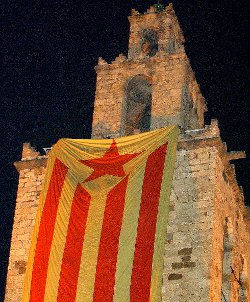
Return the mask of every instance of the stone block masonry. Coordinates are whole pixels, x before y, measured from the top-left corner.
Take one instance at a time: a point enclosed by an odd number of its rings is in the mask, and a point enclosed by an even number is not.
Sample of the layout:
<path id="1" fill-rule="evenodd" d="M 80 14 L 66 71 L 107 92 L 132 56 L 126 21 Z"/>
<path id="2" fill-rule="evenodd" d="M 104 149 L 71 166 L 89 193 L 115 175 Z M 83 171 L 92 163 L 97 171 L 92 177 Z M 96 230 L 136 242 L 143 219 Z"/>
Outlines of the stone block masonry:
<path id="1" fill-rule="evenodd" d="M 222 301 L 222 292 L 226 292 L 223 284 L 223 258 L 229 257 L 223 244 L 224 228 L 227 221 L 233 221 L 229 231 L 233 233 L 232 248 L 232 261 L 228 264 L 230 273 L 226 283 L 232 285 L 227 297 L 227 301 L 238 302 L 241 287 L 245 287 L 245 293 L 249 293 L 249 282 L 244 284 L 240 281 L 243 275 L 249 279 L 250 255 L 249 251 L 250 241 L 250 231 L 248 221 L 249 213 L 244 204 L 242 194 L 236 182 L 231 165 L 228 160 L 228 155 L 216 129 L 216 123 L 198 138 L 192 140 L 180 141 L 172 189 L 165 257 L 164 261 L 163 290 L 163 302 L 183 302 L 210 301 L 217 302 Z M 250 301 L 249 294 L 247 299 L 245 295 L 244 301 Z"/>
<path id="2" fill-rule="evenodd" d="M 191 128 L 191 129 L 202 128 L 204 124 L 204 112 L 207 110 L 205 102 L 190 65 L 189 60 L 184 50 L 184 38 L 177 19 L 171 6 L 168 6 L 161 14 L 157 14 L 152 6 L 143 16 L 133 10 L 132 14 L 129 18 L 130 26 L 128 57 L 121 54 L 112 62 L 109 65 L 104 59 L 99 58 L 98 64 L 95 68 L 97 75 L 92 131 L 92 137 L 95 138 L 115 137 L 127 135 L 126 131 L 126 112 L 128 104 L 128 100 L 126 94 L 126 89 L 130 81 L 139 75 L 145 77 L 151 85 L 152 91 L 151 99 L 150 126 L 151 130 L 161 127 L 175 124 L 184 129 Z M 158 38 L 156 55 L 150 56 L 142 51 L 142 44 L 145 39 L 143 33 L 149 31 Z M 171 51 L 168 49 L 170 44 L 175 45 Z"/>
<path id="3" fill-rule="evenodd" d="M 204 126 L 204 113 L 207 109 L 206 105 L 184 49 L 184 38 L 171 4 L 158 12 L 153 6 L 143 15 L 134 10 L 129 18 L 130 30 L 128 58 L 121 54 L 110 64 L 100 57 L 96 67 L 97 79 L 92 132 L 92 138 L 112 138 L 127 135 L 127 129 L 132 130 L 129 134 L 175 124 L 181 128 L 181 136 L 178 144 L 177 157 L 170 201 L 168 227 L 166 236 L 162 296 L 162 302 L 218 302 L 222 301 L 233 302 L 250 302 L 250 212 L 244 205 L 243 195 L 237 183 L 233 166 L 230 161 L 245 157 L 244 152 L 227 152 L 226 146 L 221 140 L 217 122 L 213 120 L 210 126 Z M 8 271 L 5 302 L 21 302 L 24 282 L 24 276 L 39 197 L 45 173 L 47 157 L 43 157 L 28 144 L 24 144 L 23 149 L 22 160 L 15 164 L 19 174 L 19 181 Z M 137 104 L 138 111 L 134 119 L 130 117 L 134 112 L 129 109 L 131 104 Z M 133 89 L 126 89 L 133 78 Z M 142 81 L 144 86 L 139 86 Z"/>
<path id="4" fill-rule="evenodd" d="M 35 222 L 36 213 L 38 205 L 39 196 L 41 191 L 46 169 L 46 158 L 41 156 L 28 144 L 24 144 L 23 148 L 22 161 L 16 164 L 16 167 L 19 172 L 19 180 L 16 204 L 14 223 L 13 227 L 8 272 L 5 299 L 6 302 L 17 302 L 22 300 L 22 296 L 25 272 L 31 240 L 32 233 Z"/>
<path id="5" fill-rule="evenodd" d="M 249 291 L 249 277 L 250 257 L 249 253 L 250 239 L 249 226 L 246 222 L 249 217 L 243 202 L 242 195 L 235 179 L 232 168 L 228 160 L 225 145 L 221 142 L 216 122 L 212 126 L 206 127 L 203 132 L 195 135 L 182 135 L 178 147 L 176 166 L 174 176 L 171 195 L 168 227 L 166 237 L 162 297 L 162 302 L 172 302 L 221 301 L 221 292 L 223 276 L 223 229 L 226 220 L 233 222 L 230 230 L 234 233 L 232 266 L 235 272 L 235 277 L 230 276 L 232 301 L 237 301 L 240 290 L 237 280 L 245 276 L 244 287 Z M 23 158 L 16 166 L 20 174 L 14 225 L 13 230 L 5 302 L 21 302 L 25 270 L 38 201 L 45 172 L 46 158 L 36 153 L 35 157 Z"/>

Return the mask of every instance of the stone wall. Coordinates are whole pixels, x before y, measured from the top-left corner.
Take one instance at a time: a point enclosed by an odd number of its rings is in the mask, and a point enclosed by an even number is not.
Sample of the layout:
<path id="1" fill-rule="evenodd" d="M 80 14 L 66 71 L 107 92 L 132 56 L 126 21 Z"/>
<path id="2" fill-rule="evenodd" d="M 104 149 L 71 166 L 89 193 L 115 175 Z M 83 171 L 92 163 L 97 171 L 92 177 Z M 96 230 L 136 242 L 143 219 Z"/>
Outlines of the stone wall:
<path id="1" fill-rule="evenodd" d="M 97 78 L 92 129 L 92 137 L 97 138 L 111 136 L 124 136 L 125 122 L 125 92 L 128 81 L 135 76 L 141 75 L 148 78 L 152 86 L 151 129 L 153 129 L 174 124 L 186 129 L 204 128 L 204 111 L 206 111 L 206 105 L 183 47 L 184 39 L 177 19 L 170 4 L 161 14 L 156 13 L 153 6 L 144 14 L 140 14 L 134 10 L 129 18 L 130 22 L 130 29 L 128 58 L 121 53 L 110 65 L 104 59 L 100 58 L 96 67 Z M 149 56 L 146 54 L 140 54 L 141 40 L 141 35 L 144 30 L 154 30 L 158 38 L 158 48 L 154 56 Z M 174 42 L 174 47 L 172 51 L 168 51 L 168 44 Z M 184 96 L 185 91 L 188 97 Z"/>
<path id="2" fill-rule="evenodd" d="M 164 272 L 163 302 L 184 302 L 209 301 L 210 271 L 210 264 L 212 244 L 213 201 L 215 177 L 215 164 L 216 148 L 207 146 L 188 150 L 179 150 L 178 152 L 172 190 L 167 236 Z"/>
<path id="3" fill-rule="evenodd" d="M 178 151 L 171 198 L 167 236 L 163 282 L 163 302 L 169 302 L 224 301 L 223 294 L 228 302 L 250 301 L 249 291 L 250 259 L 250 253 L 249 249 L 250 243 L 249 213 L 243 202 L 243 196 L 237 184 L 233 170 L 228 160 L 228 156 L 215 124 L 199 135 L 195 134 L 191 140 L 186 138 L 180 142 Z M 223 246 L 223 237 L 226 223 L 232 246 Z M 239 292 L 244 292 L 242 300 L 239 299 Z M 229 258 L 231 254 L 232 260 L 231 266 Z M 223 263 L 227 263 L 228 267 L 223 267 Z M 227 253 L 231 249 L 233 253 Z M 224 280 L 224 284 L 222 288 L 222 280 Z"/>
<path id="4" fill-rule="evenodd" d="M 187 133 L 181 136 L 178 146 L 177 158 L 170 201 L 170 207 L 168 228 L 166 236 L 166 250 L 164 260 L 163 289 L 163 302 L 172 302 L 221 301 L 222 295 L 221 290 L 223 279 L 231 286 L 229 293 L 232 297 L 226 301 L 237 302 L 249 301 L 250 235 L 250 216 L 243 202 L 243 197 L 235 179 L 234 170 L 228 159 L 237 158 L 236 154 L 232 155 L 228 154 L 220 138 L 218 127 L 215 121 L 207 128 Z M 38 201 L 45 172 L 46 158 L 34 152 L 29 145 L 24 145 L 23 160 L 15 164 L 20 174 L 16 208 L 11 247 L 5 302 L 21 302 L 25 270 Z M 229 269 L 229 275 L 223 277 L 223 254 L 227 256 L 224 249 L 232 249 L 232 264 L 233 272 Z M 224 229 L 227 223 L 232 246 L 223 246 Z M 238 293 L 249 297 L 238 301 Z"/>
<path id="5" fill-rule="evenodd" d="M 40 194 L 45 173 L 46 158 L 39 156 L 39 153 L 34 151 L 29 144 L 24 144 L 22 161 L 15 164 L 19 172 L 19 180 L 17 196 L 13 229 L 12 234 L 8 271 L 5 298 L 5 302 L 18 302 L 22 300 L 22 296 L 25 272 L 31 240 L 32 233 L 35 222 L 35 218 Z"/>
<path id="6" fill-rule="evenodd" d="M 228 301 L 250 301 L 250 290 L 249 286 L 250 266 L 250 228 L 248 222 L 250 212 L 244 205 L 243 195 L 235 180 L 234 167 L 227 162 L 223 157 L 217 155 L 216 164 L 216 174 L 214 206 L 213 235 L 213 240 L 211 270 L 212 279 L 211 280 L 211 290 L 210 294 L 211 300 L 217 302 L 221 301 L 221 287 L 222 285 L 223 294 Z M 223 245 L 223 236 L 225 236 L 224 228 L 227 228 L 230 241 L 229 246 Z M 240 289 L 248 293 L 248 300 L 240 300 L 239 295 Z M 225 268 L 222 268 L 224 256 L 229 257 L 231 253 L 232 258 Z M 231 286 L 230 291 L 227 291 L 227 286 L 230 282 Z M 224 279 L 224 284 L 221 283 Z"/>
<path id="7" fill-rule="evenodd" d="M 129 19 L 131 23 L 128 58 L 120 54 L 110 65 L 101 58 L 96 66 L 97 78 L 93 120 L 92 138 L 124 135 L 124 91 L 129 79 L 137 75 L 142 75 L 149 79 L 152 87 L 151 129 L 174 124 L 179 125 L 182 129 L 182 135 L 179 142 L 170 205 L 168 230 L 166 236 L 166 251 L 164 259 L 163 290 L 162 302 L 218 302 L 222 300 L 222 290 L 228 302 L 243 302 L 250 301 L 250 284 L 249 280 L 250 268 L 250 214 L 244 205 L 243 196 L 237 184 L 233 167 L 229 161 L 242 157 L 240 153 L 228 153 L 220 138 L 218 126 L 214 120 L 210 126 L 204 128 L 204 113 L 206 106 L 183 46 L 184 39 L 176 17 L 170 4 L 161 14 L 156 14 L 152 7 L 142 16 L 134 9 Z M 25 270 L 38 201 L 44 176 L 47 159 L 31 148 L 29 144 L 24 144 L 22 160 L 15 165 L 20 174 L 9 262 L 5 302 L 21 302 Z M 152 58 L 140 54 L 141 31 L 146 28 L 157 30 L 159 46 L 157 53 Z"/>
<path id="8" fill-rule="evenodd" d="M 185 51 L 183 45 L 184 41 L 184 37 L 176 16 L 174 11 L 171 5 L 168 5 L 160 14 L 156 13 L 155 9 L 152 5 L 144 14 L 141 14 L 137 11 L 133 9 L 130 17 L 129 18 L 130 25 L 129 46 L 128 56 L 129 60 L 140 58 L 142 31 L 148 28 L 155 30 L 158 34 L 158 49 L 165 52 L 170 53 L 180 53 Z"/>
<path id="9" fill-rule="evenodd" d="M 200 92 L 199 87 L 191 70 L 189 61 L 186 54 L 174 54 L 170 55 L 163 52 L 158 52 L 155 57 L 149 58 L 147 60 L 135 61 L 129 61 L 121 54 L 112 64 L 107 64 L 103 59 L 99 59 L 99 63 L 96 67 L 97 79 L 93 118 L 92 133 L 92 138 L 102 137 L 106 137 L 107 135 L 118 136 L 124 135 L 123 131 L 124 127 L 124 98 L 126 85 L 130 79 L 138 75 L 142 75 L 146 77 L 151 81 L 152 89 L 151 128 L 154 129 L 165 126 L 176 124 L 183 127 L 184 116 L 188 116 L 189 112 L 192 108 L 183 109 L 183 92 L 186 88 L 190 96 L 190 106 L 197 112 L 195 128 L 203 128 L 203 118 L 206 107 L 204 100 Z"/>

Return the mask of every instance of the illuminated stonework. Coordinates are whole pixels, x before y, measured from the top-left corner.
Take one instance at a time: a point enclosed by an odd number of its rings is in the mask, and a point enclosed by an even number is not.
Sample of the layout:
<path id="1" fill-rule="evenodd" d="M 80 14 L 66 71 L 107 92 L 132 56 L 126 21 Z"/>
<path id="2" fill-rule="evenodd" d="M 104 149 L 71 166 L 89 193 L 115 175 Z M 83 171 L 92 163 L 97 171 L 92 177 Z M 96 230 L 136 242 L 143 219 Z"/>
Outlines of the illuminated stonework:
<path id="1" fill-rule="evenodd" d="M 96 138 L 114 137 L 141 132 L 176 123 L 182 129 L 178 148 L 176 165 L 172 189 L 168 228 L 166 236 L 162 297 L 163 302 L 172 302 L 223 301 L 224 297 L 229 301 L 250 301 L 250 218 L 249 211 L 244 205 L 243 195 L 236 181 L 234 167 L 230 161 L 246 156 L 241 152 L 228 153 L 225 145 L 221 140 L 217 121 L 213 120 L 209 126 L 204 126 L 204 114 L 206 106 L 183 46 L 184 38 L 171 4 L 162 10 L 152 7 L 143 15 L 134 10 L 129 18 L 130 24 L 130 31 L 128 57 L 120 55 L 110 65 L 101 57 L 96 67 L 97 77 L 92 137 Z M 23 145 L 22 161 L 15 163 L 19 176 L 19 181 L 9 263 L 5 302 L 17 302 L 21 301 L 26 263 L 37 206 L 46 167 L 47 157 L 41 156 L 27 144 Z"/>

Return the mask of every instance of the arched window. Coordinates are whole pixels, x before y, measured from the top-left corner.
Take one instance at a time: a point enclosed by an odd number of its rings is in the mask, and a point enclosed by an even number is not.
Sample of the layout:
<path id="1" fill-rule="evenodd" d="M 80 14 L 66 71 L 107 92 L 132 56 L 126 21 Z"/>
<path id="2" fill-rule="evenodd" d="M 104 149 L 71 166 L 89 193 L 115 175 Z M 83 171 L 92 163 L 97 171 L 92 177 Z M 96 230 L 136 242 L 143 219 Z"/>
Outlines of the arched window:
<path id="1" fill-rule="evenodd" d="M 157 53 L 158 49 L 158 40 L 156 31 L 155 31 L 152 29 L 145 29 L 142 31 L 141 38 L 141 53 L 146 56 L 152 57 L 153 56 Z"/>
<path id="2" fill-rule="evenodd" d="M 223 260 L 222 281 L 222 294 L 221 301 L 226 302 L 232 301 L 231 300 L 231 288 L 232 268 L 232 263 L 233 235 L 233 230 L 231 222 L 228 217 L 227 219 L 226 217 L 226 222 L 224 228 L 223 250 Z"/>
<path id="3" fill-rule="evenodd" d="M 124 126 L 123 124 L 124 131 L 123 131 L 125 135 L 129 135 L 135 132 L 144 132 L 150 130 L 151 114 L 152 89 L 149 78 L 142 75 L 137 75 L 128 81 L 125 88 L 124 111 Z"/>

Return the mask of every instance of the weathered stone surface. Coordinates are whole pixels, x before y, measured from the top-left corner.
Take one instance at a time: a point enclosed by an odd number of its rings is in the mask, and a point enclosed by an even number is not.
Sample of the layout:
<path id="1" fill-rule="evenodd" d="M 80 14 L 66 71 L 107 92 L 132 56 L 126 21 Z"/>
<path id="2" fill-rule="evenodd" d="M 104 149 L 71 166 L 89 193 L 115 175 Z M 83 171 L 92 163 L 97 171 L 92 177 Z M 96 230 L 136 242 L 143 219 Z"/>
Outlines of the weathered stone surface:
<path id="1" fill-rule="evenodd" d="M 245 208 L 242 194 L 238 186 L 225 149 L 218 135 L 218 131 L 214 131 L 211 126 L 210 131 L 203 132 L 203 138 L 180 140 L 170 202 L 174 205 L 174 211 L 169 212 L 168 232 L 174 235 L 170 244 L 167 240 L 164 264 L 164 274 L 170 275 L 175 274 L 183 274 L 181 279 L 175 287 L 169 279 L 164 278 L 163 293 L 163 301 L 221 301 L 221 294 L 222 281 L 230 285 L 228 301 L 238 301 L 238 296 L 243 294 L 236 279 L 232 277 L 231 269 L 229 264 L 229 274 L 227 278 L 223 277 L 223 253 L 228 258 L 228 248 L 223 245 L 224 227 L 227 221 L 232 221 L 229 229 L 233 236 L 229 234 L 232 244 L 232 266 L 237 277 L 245 269 L 245 275 L 249 276 L 248 266 L 249 268 L 250 255 L 247 247 L 250 243 L 249 227 L 245 222 L 244 216 Z M 245 294 L 249 288 L 249 281 L 246 287 Z M 241 268 L 244 262 L 245 268 Z"/>
<path id="2" fill-rule="evenodd" d="M 230 161 L 244 157 L 244 153 L 228 153 L 226 145 L 222 143 L 217 120 L 212 120 L 210 125 L 204 127 L 204 113 L 206 106 L 183 46 L 184 39 L 171 4 L 161 13 L 157 14 L 152 6 L 144 15 L 133 10 L 130 18 L 130 33 L 128 58 L 120 54 L 111 65 L 101 58 L 96 66 L 97 78 L 92 137 L 118 137 L 125 134 L 126 121 L 124 120 L 126 105 L 124 93 L 128 80 L 137 75 L 142 75 L 148 78 L 152 89 L 151 129 L 177 123 L 181 128 L 181 135 L 179 141 L 170 201 L 170 205 L 165 247 L 162 298 L 162 302 L 219 302 L 222 298 L 222 288 L 228 302 L 250 301 L 250 211 L 244 205 L 243 195 L 236 181 L 234 168 Z M 21 302 L 24 276 L 39 197 L 45 173 L 47 158 L 42 156 L 28 144 L 24 144 L 22 160 L 14 164 L 19 172 L 19 181 L 9 263 L 5 302 Z M 142 31 L 148 28 L 158 31 L 158 50 L 152 58 L 142 51 Z M 138 129 L 134 129 L 134 133 L 138 133 Z"/>
<path id="3" fill-rule="evenodd" d="M 184 264 L 181 262 L 175 262 L 177 263 L 172 263 L 172 268 L 175 269 L 179 269 L 184 267 Z"/>
<path id="4" fill-rule="evenodd" d="M 15 264 L 15 268 L 18 269 L 18 273 L 20 274 L 24 274 L 26 269 L 26 262 L 24 261 L 16 261 Z"/>
<path id="5" fill-rule="evenodd" d="M 184 129 L 189 128 L 202 128 L 204 123 L 204 111 L 206 111 L 206 106 L 198 85 L 196 81 L 183 47 L 184 38 L 176 17 L 172 9 L 172 14 L 165 10 L 161 14 L 157 14 L 154 10 L 142 15 L 133 13 L 130 19 L 130 30 L 128 60 L 122 54 L 114 61 L 110 64 L 104 64 L 102 59 L 96 67 L 97 78 L 94 109 L 92 135 L 93 138 L 126 135 L 126 96 L 125 91 L 130 80 L 139 75 L 147 77 L 152 86 L 151 129 L 155 129 L 164 126 L 176 124 L 180 126 Z M 153 57 L 141 52 L 143 41 L 143 32 L 149 30 L 157 33 L 158 45 L 158 50 Z M 169 45 L 174 41 L 174 47 L 169 51 Z"/>
<path id="6" fill-rule="evenodd" d="M 178 274 L 172 273 L 174 274 L 169 274 L 168 279 L 169 280 L 178 280 L 182 278 L 182 274 Z"/>
<path id="7" fill-rule="evenodd" d="M 22 300 L 22 295 L 24 280 L 26 266 L 30 245 L 32 232 L 34 226 L 37 207 L 40 194 L 45 173 L 45 166 L 46 160 L 33 150 L 33 154 L 28 160 L 25 156 L 22 162 L 16 164 L 19 171 L 19 183 L 17 195 L 15 214 L 12 236 L 7 281 L 5 297 L 5 302 L 18 302 Z M 27 144 L 23 146 L 27 149 Z M 26 150 L 23 154 L 27 154 Z"/>
<path id="8" fill-rule="evenodd" d="M 192 252 L 192 248 L 184 248 L 178 251 L 178 255 L 190 255 Z"/>

